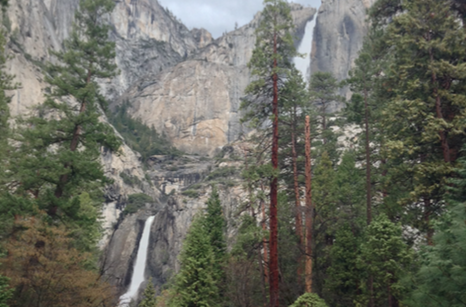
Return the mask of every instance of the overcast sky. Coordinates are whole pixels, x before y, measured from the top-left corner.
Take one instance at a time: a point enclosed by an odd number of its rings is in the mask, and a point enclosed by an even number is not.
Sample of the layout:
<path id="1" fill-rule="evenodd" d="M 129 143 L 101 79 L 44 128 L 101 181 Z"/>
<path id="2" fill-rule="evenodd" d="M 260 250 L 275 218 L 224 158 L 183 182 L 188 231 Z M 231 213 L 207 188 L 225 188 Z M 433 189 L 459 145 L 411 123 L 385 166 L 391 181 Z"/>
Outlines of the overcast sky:
<path id="1" fill-rule="evenodd" d="M 212 34 L 214 38 L 218 38 L 222 33 L 232 31 L 235 26 L 236 21 L 240 27 L 250 22 L 255 14 L 263 8 L 262 0 L 159 0 L 162 6 L 166 7 L 190 29 L 195 28 L 205 28 Z M 293 0 L 293 1 L 304 5 L 318 8 L 322 0 Z"/>

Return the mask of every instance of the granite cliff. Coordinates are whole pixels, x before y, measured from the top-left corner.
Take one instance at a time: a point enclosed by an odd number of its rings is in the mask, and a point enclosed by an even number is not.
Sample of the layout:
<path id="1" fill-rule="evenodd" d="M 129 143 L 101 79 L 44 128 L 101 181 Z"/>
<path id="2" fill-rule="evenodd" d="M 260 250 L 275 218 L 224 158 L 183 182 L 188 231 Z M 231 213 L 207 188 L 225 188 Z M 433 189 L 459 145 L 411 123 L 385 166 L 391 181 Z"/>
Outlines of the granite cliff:
<path id="1" fill-rule="evenodd" d="M 156 130 L 165 133 L 176 147 L 190 154 L 206 154 L 211 156 L 223 146 L 237 139 L 242 131 L 239 112 L 240 100 L 246 87 L 250 80 L 249 72 L 247 65 L 255 45 L 255 29 L 258 24 L 260 16 L 258 13 L 252 22 L 234 31 L 228 33 L 200 49 L 184 61 L 157 74 L 147 75 L 133 85 L 116 103 L 130 102 L 131 107 L 130 112 L 132 116 L 139 118 L 149 126 L 154 126 Z M 297 39 L 302 39 L 306 23 L 314 17 L 316 9 L 295 4 L 292 7 L 292 13 L 296 26 Z"/>
<path id="2" fill-rule="evenodd" d="M 367 31 L 366 15 L 366 11 L 376 0 L 322 0 L 322 4 L 318 11 L 314 36 L 313 44 L 311 48 L 311 72 L 319 71 L 332 73 L 337 80 L 341 81 L 347 78 L 349 70 L 351 69 L 360 49 L 361 49 L 364 37 Z M 343 89 L 341 93 L 344 97 L 349 93 L 348 89 Z M 341 106 L 339 105 L 334 107 L 338 110 Z"/>

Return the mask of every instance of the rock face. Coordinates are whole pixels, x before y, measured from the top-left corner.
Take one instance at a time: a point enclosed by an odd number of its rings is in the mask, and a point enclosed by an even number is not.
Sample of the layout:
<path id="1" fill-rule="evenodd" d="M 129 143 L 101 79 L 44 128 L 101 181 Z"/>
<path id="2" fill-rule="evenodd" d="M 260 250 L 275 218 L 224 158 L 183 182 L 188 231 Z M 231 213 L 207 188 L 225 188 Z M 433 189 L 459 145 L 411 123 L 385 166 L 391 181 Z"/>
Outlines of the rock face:
<path id="1" fill-rule="evenodd" d="M 363 39 L 367 31 L 366 16 L 366 11 L 376 0 L 322 0 L 322 4 L 318 12 L 311 55 L 312 60 L 311 69 L 311 73 L 316 71 L 329 72 L 340 81 L 346 79 L 351 68 L 362 46 Z M 341 92 L 345 97 L 348 92 L 346 88 Z"/>
<path id="2" fill-rule="evenodd" d="M 145 77 L 133 85 L 121 98 L 118 103 L 129 101 L 132 107 L 130 111 L 131 115 L 140 119 L 149 126 L 154 126 L 157 131 L 165 133 L 176 147 L 190 154 L 212 155 L 221 147 L 237 139 L 242 132 L 239 110 L 240 100 L 246 87 L 250 80 L 247 64 L 251 57 L 255 42 L 255 30 L 259 22 L 260 15 L 256 15 L 255 19 L 250 23 L 219 38 L 184 61 L 168 69 L 157 75 L 152 74 Z M 296 31 L 301 40 L 307 22 L 313 18 L 316 10 L 293 3 L 291 7 L 293 17 L 297 26 Z"/>

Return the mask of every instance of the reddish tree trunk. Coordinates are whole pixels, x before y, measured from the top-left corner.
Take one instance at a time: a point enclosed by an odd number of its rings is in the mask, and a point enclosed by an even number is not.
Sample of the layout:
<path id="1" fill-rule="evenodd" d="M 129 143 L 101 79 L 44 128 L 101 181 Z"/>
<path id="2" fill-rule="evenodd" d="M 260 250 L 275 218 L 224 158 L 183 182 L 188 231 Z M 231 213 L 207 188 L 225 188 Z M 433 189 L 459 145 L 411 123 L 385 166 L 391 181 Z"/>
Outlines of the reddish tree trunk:
<path id="1" fill-rule="evenodd" d="M 306 226 L 306 253 L 305 276 L 305 291 L 311 294 L 312 290 L 312 246 L 313 224 L 313 212 L 314 210 L 312 202 L 312 184 L 311 161 L 311 141 L 310 124 L 310 120 L 309 116 L 306 116 L 305 129 L 305 177 L 306 183 L 305 187 L 306 193 L 305 197 L 306 203 L 306 212 L 305 216 Z"/>
<path id="2" fill-rule="evenodd" d="M 279 280 L 278 257 L 278 219 L 277 215 L 278 191 L 278 181 L 277 174 L 275 174 L 272 179 L 270 186 L 270 241 L 269 239 L 270 253 L 269 269 L 270 277 L 270 307 L 279 307 Z M 276 72 L 277 64 L 277 59 L 275 58 L 273 62 L 273 67 L 274 71 L 272 76 L 273 82 L 273 127 L 272 150 L 272 165 L 274 170 L 278 170 L 278 142 L 279 138 L 278 127 L 278 76 Z M 277 54 L 277 34 L 274 32 L 274 54 Z"/>

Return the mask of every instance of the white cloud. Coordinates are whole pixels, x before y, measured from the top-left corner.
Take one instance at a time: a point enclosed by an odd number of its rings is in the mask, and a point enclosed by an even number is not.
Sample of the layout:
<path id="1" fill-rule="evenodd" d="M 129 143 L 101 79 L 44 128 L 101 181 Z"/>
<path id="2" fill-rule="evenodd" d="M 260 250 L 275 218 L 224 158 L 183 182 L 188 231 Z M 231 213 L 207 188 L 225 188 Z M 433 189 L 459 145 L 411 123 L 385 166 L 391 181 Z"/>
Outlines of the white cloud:
<path id="1" fill-rule="evenodd" d="M 263 8 L 262 0 L 159 0 L 160 4 L 167 8 L 189 28 L 204 28 L 211 32 L 214 38 L 221 36 L 225 32 L 233 30 L 236 22 L 241 27 L 251 21 L 256 13 Z M 320 4 L 320 0 L 295 0 L 293 1 L 304 5 L 316 7 Z"/>

